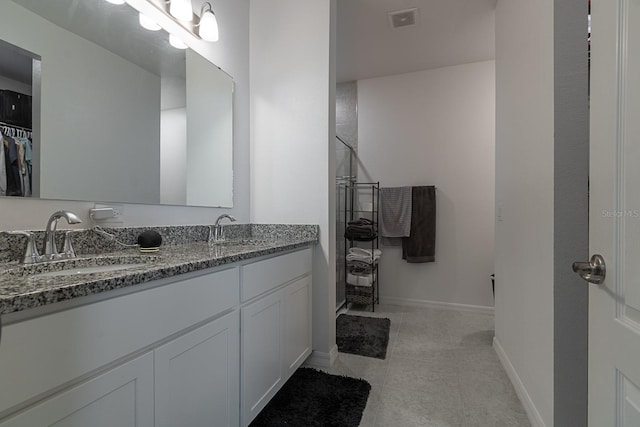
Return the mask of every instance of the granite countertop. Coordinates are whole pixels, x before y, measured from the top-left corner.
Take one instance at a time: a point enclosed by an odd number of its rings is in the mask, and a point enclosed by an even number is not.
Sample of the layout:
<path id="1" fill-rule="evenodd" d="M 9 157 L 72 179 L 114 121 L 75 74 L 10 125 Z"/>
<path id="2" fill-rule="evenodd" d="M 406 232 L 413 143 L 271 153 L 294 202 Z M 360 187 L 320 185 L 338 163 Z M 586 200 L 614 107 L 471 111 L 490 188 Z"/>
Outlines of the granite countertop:
<path id="1" fill-rule="evenodd" d="M 74 268 L 120 264 L 144 264 L 122 270 L 66 275 L 51 277 L 33 276 L 43 271 L 61 270 L 64 262 L 68 265 L 70 261 L 55 261 L 46 267 L 42 264 L 34 264 L 25 268 L 17 262 L 0 264 L 0 315 L 17 312 L 54 303 L 112 290 L 130 287 L 151 281 L 285 251 L 308 246 L 318 241 L 316 233 L 293 234 L 274 237 L 263 236 L 230 240 L 217 244 L 210 244 L 201 241 L 172 245 L 163 245 L 157 253 L 142 253 L 135 248 L 98 254 L 79 254 L 72 263 Z"/>

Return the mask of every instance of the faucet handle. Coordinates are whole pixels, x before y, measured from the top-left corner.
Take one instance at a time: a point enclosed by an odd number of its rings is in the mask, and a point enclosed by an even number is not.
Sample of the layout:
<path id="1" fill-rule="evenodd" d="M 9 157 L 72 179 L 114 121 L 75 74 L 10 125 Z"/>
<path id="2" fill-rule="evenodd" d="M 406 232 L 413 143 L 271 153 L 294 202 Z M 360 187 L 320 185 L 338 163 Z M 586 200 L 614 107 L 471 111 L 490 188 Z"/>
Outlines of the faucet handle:
<path id="1" fill-rule="evenodd" d="M 25 252 L 23 259 L 23 264 L 31 264 L 39 262 L 43 259 L 39 254 L 35 242 L 34 235 L 32 232 L 17 230 L 15 231 L 5 231 L 6 234 L 13 235 L 22 235 L 27 237 L 27 244 Z"/>
<path id="2" fill-rule="evenodd" d="M 72 240 L 71 238 L 72 234 L 78 233 L 84 230 L 69 230 L 65 232 L 65 236 L 64 240 L 63 251 L 62 253 L 65 258 L 76 258 L 76 254 L 74 249 L 72 245 Z"/>

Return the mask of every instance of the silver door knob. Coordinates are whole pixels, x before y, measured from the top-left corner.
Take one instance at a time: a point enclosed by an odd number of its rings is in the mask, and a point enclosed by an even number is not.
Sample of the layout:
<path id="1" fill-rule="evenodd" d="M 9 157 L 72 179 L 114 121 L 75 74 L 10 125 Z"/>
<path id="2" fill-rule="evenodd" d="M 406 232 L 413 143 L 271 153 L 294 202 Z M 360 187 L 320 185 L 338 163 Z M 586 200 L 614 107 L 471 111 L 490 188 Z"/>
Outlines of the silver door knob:
<path id="1" fill-rule="evenodd" d="M 574 262 L 572 267 L 574 272 L 578 273 L 582 279 L 591 283 L 600 284 L 604 282 L 606 274 L 606 267 L 604 259 L 601 255 L 596 254 L 591 257 L 590 262 Z"/>

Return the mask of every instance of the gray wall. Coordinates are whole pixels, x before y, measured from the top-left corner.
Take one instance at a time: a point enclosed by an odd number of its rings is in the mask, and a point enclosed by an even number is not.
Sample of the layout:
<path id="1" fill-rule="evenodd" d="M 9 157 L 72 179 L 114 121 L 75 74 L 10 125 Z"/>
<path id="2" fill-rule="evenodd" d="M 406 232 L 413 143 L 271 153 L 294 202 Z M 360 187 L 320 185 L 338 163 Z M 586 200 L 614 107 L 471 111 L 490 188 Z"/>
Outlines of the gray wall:
<path id="1" fill-rule="evenodd" d="M 357 149 L 358 143 L 358 127 L 357 105 L 358 101 L 357 92 L 357 81 L 341 83 L 336 85 L 336 134 L 355 149 Z"/>
<path id="2" fill-rule="evenodd" d="M 336 84 L 336 135 L 356 150 L 358 145 L 357 98 L 357 81 Z M 339 306 L 345 301 L 346 295 L 345 285 L 346 281 L 346 266 L 344 260 L 346 253 L 346 243 L 344 237 L 344 232 L 346 227 L 345 218 L 345 194 L 344 181 L 340 180 L 336 187 L 336 247 L 337 251 L 336 258 L 336 305 Z M 340 177 L 355 176 L 357 172 L 356 157 L 351 155 L 351 150 L 336 138 L 335 142 L 336 160 L 336 178 Z"/>
<path id="3" fill-rule="evenodd" d="M 555 117 L 554 228 L 554 426 L 587 426 L 588 348 L 588 284 L 579 278 L 570 268 L 573 261 L 589 259 L 588 181 L 589 177 L 589 122 L 588 99 L 587 21 L 588 3 L 582 0 L 555 0 L 554 5 L 554 81 Z"/>

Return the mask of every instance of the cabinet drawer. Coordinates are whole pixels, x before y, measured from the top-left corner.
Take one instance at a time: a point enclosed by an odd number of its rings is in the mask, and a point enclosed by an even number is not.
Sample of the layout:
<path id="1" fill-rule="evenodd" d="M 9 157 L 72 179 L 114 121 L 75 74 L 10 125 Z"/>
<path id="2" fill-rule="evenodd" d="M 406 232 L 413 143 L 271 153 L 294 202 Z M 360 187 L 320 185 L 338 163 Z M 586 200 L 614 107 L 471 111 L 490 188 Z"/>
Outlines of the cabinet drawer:
<path id="1" fill-rule="evenodd" d="M 279 256 L 243 266 L 242 279 L 242 301 L 247 301 L 280 285 L 312 271 L 312 249 L 308 248 L 303 250 Z"/>
<path id="2" fill-rule="evenodd" d="M 149 289 L 144 291 L 82 306 L 5 326 L 2 332 L 2 341 L 0 345 L 0 384 L 11 384 L 11 387 L 0 387 L 0 413 L 39 394 L 79 377 L 225 311 L 238 304 L 239 273 L 237 267 L 226 270 L 199 276 Z"/>

